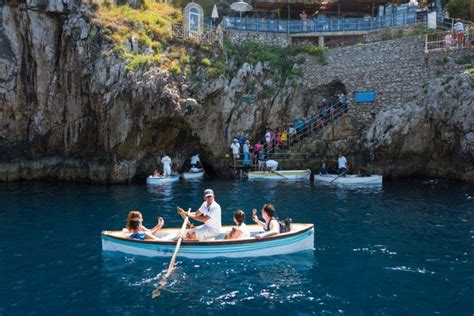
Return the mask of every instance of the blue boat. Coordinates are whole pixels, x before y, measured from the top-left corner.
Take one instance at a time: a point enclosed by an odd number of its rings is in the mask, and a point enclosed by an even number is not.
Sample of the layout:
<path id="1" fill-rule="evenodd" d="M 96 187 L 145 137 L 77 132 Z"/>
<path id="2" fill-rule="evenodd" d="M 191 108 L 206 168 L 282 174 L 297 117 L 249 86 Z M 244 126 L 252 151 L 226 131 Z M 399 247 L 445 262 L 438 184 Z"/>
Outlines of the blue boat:
<path id="1" fill-rule="evenodd" d="M 178 256 L 194 259 L 203 259 L 221 257 L 237 258 L 279 255 L 314 250 L 314 225 L 294 223 L 289 232 L 279 234 L 261 239 L 257 239 L 253 236 L 263 231 L 261 227 L 257 225 L 247 225 L 252 236 L 246 239 L 228 240 L 223 239 L 226 233 L 231 227 L 227 226 L 222 227 L 220 234 L 214 240 L 199 241 L 183 240 Z M 140 240 L 128 238 L 129 234 L 121 231 L 102 231 L 102 251 L 119 252 L 127 254 L 151 257 L 171 257 L 175 248 L 176 242 L 174 239 L 179 232 L 180 228 L 173 228 L 169 229 L 161 229 L 156 236 L 161 240 Z"/>

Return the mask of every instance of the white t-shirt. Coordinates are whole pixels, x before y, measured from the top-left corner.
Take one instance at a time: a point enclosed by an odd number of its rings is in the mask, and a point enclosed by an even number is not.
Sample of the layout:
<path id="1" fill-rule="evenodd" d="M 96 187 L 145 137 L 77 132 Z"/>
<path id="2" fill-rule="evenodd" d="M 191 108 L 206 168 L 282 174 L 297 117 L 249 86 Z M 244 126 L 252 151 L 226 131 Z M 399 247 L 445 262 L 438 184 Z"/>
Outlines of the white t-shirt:
<path id="1" fill-rule="evenodd" d="M 191 164 L 197 164 L 197 162 L 200 162 L 200 159 L 198 155 L 195 155 L 191 157 Z"/>
<path id="2" fill-rule="evenodd" d="M 232 143 L 230 147 L 231 147 L 233 155 L 234 154 L 239 154 L 240 146 L 240 144 L 235 142 L 233 143 Z"/>
<path id="3" fill-rule="evenodd" d="M 266 132 L 265 135 L 265 139 L 267 143 L 270 143 L 271 139 L 271 134 L 270 132 Z"/>
<path id="4" fill-rule="evenodd" d="M 266 166 L 270 168 L 276 166 L 278 166 L 278 162 L 274 160 L 267 160 L 266 162 Z"/>
<path id="5" fill-rule="evenodd" d="M 168 156 L 164 156 L 161 160 L 162 164 L 163 162 L 164 168 L 170 168 L 171 163 L 172 161 L 170 157 Z"/>
<path id="6" fill-rule="evenodd" d="M 199 209 L 199 210 L 204 216 L 208 216 L 211 218 L 206 222 L 204 224 L 204 226 L 206 226 L 210 229 L 217 234 L 219 233 L 222 225 L 221 222 L 221 208 L 219 204 L 216 202 L 214 200 L 212 204 L 208 206 L 207 202 L 203 202 L 203 203 Z"/>
<path id="7" fill-rule="evenodd" d="M 342 156 L 338 158 L 338 168 L 346 168 L 347 170 L 347 161 L 345 157 L 343 156 Z"/>
<path id="8" fill-rule="evenodd" d="M 246 224 L 244 223 L 243 222 L 240 226 L 236 227 L 236 231 L 237 230 L 241 231 L 241 236 L 240 234 L 239 239 L 249 238 L 251 237 L 250 232 Z"/>

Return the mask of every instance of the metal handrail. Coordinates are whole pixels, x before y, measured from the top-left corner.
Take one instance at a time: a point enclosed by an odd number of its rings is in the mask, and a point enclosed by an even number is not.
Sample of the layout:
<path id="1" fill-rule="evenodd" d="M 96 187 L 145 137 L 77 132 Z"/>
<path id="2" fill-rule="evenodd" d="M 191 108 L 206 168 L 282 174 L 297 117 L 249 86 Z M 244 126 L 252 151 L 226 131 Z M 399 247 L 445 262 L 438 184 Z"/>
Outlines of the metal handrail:
<path id="1" fill-rule="evenodd" d="M 408 10 L 408 11 L 380 17 L 370 18 L 360 18 L 316 19 L 301 21 L 303 20 L 272 19 L 241 17 L 224 17 L 224 27 L 228 29 L 261 32 L 280 33 L 314 33 L 364 31 L 368 31 L 391 27 L 402 26 L 416 23 L 420 21 L 426 20 L 426 15 L 418 17 L 416 10 Z"/>
<path id="2" fill-rule="evenodd" d="M 309 120 L 305 121 L 305 123 L 301 125 L 298 129 L 304 131 L 293 136 L 289 141 L 290 146 L 291 145 L 299 141 L 315 130 L 318 129 L 328 122 L 320 117 L 319 114 L 314 116 Z M 334 121 L 334 116 L 347 110 L 347 105 L 348 104 L 344 105 L 339 102 L 338 101 L 338 105 L 329 109 L 330 113 L 331 121 Z"/>

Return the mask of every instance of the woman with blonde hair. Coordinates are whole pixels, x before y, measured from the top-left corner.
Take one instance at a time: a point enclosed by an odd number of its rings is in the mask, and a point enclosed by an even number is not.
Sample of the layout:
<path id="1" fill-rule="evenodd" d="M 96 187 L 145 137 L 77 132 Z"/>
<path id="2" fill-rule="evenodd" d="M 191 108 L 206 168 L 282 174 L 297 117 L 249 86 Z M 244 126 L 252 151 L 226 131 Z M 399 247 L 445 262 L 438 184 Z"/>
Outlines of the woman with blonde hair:
<path id="1" fill-rule="evenodd" d="M 127 225 L 122 231 L 126 233 L 131 233 L 129 238 L 134 239 L 142 239 L 140 240 L 149 239 L 158 239 L 154 234 L 162 228 L 164 224 L 164 220 L 160 217 L 156 226 L 151 229 L 147 229 L 143 224 L 143 217 L 140 211 L 134 210 L 129 212 L 127 220 Z"/>

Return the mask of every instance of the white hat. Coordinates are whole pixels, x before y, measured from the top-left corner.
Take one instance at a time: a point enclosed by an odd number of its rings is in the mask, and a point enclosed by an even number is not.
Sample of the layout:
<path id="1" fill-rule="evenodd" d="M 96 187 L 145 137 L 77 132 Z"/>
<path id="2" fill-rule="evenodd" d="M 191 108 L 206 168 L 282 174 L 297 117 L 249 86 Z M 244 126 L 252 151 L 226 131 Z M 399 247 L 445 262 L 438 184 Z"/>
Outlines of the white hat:
<path id="1" fill-rule="evenodd" d="M 214 198 L 214 191 L 211 189 L 207 189 L 205 190 L 204 191 L 204 197 L 213 196 Z"/>

